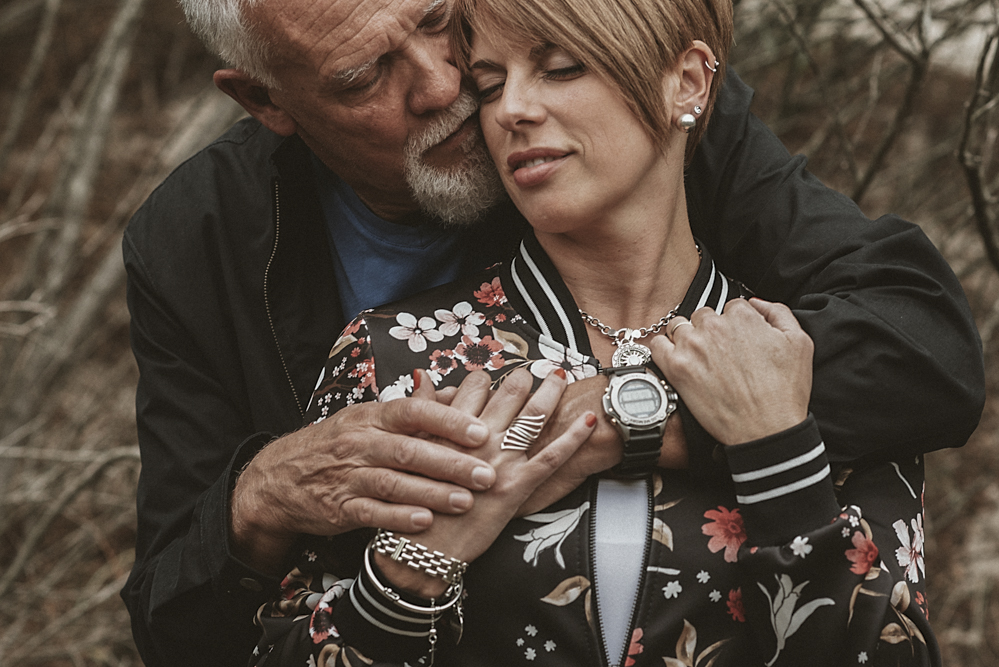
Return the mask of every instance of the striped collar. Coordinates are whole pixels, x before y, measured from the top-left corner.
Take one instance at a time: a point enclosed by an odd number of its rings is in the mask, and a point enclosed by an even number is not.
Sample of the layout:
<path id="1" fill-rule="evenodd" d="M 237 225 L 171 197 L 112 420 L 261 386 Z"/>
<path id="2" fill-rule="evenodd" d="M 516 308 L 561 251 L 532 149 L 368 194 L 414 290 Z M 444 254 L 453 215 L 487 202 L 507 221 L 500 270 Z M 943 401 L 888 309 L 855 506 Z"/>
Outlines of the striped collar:
<path id="1" fill-rule="evenodd" d="M 570 350 L 584 356 L 592 356 L 586 327 L 575 301 L 550 259 L 529 228 L 514 257 L 501 268 L 501 278 L 505 293 L 511 304 L 530 326 L 538 330 L 544 337 L 562 344 Z M 694 278 L 677 313 L 689 318 L 694 311 L 705 306 L 710 307 L 720 314 L 726 302 L 734 298 L 748 298 L 752 293 L 739 282 L 729 279 L 719 271 L 706 248 L 700 244 L 702 258 Z"/>

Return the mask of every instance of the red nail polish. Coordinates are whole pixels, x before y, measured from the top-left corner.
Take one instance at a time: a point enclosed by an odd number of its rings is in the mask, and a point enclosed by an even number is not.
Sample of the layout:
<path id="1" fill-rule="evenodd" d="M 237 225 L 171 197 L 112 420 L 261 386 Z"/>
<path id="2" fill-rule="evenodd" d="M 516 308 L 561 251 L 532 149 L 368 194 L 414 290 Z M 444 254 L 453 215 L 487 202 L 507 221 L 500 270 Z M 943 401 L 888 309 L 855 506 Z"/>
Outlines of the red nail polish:
<path id="1" fill-rule="evenodd" d="M 597 421 L 597 417 L 594 413 L 590 413 L 586 418 L 585 422 L 587 427 L 591 428 L 595 425 Z"/>
<path id="2" fill-rule="evenodd" d="M 420 385 L 421 375 L 420 377 L 419 369 L 414 369 L 413 373 L 414 387 L 414 392 L 419 389 Z"/>
<path id="3" fill-rule="evenodd" d="M 556 375 L 562 379 L 566 379 L 566 374 L 564 369 L 560 368 L 557 368 L 554 372 Z"/>

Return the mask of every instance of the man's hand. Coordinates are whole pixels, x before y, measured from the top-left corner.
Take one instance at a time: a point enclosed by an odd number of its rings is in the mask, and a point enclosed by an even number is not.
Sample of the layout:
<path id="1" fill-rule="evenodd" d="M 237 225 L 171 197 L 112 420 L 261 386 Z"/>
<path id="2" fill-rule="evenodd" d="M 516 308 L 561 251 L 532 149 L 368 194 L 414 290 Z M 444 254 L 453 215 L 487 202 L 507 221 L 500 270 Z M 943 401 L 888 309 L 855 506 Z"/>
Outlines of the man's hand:
<path id="1" fill-rule="evenodd" d="M 421 544 L 470 563 L 486 550 L 538 485 L 562 467 L 576 449 L 587 439 L 596 423 L 596 415 L 591 412 L 583 413 L 557 438 L 546 447 L 530 456 L 524 450 L 502 447 L 508 428 L 515 417 L 546 417 L 552 413 L 566 386 L 565 374 L 557 371 L 547 378 L 532 395 L 533 379 L 529 371 L 518 369 L 511 373 L 495 392 L 490 392 L 490 377 L 484 371 L 475 371 L 466 378 L 450 405 L 477 415 L 490 427 L 492 435 L 488 444 L 473 451 L 474 455 L 489 461 L 497 472 L 496 482 L 489 490 L 476 494 L 475 507 L 462 515 L 438 515 L 430 528 L 415 537 Z M 448 586 L 442 580 L 428 576 L 378 554 L 374 559 L 391 584 L 425 597 L 438 597 Z M 413 395 L 421 395 L 418 388 Z"/>
<path id="2" fill-rule="evenodd" d="M 721 443 L 728 445 L 746 442 L 777 433 L 800 423 L 807 417 L 811 383 L 813 344 L 786 305 L 755 299 L 749 301 L 735 300 L 729 302 L 720 316 L 708 307 L 693 312 L 690 322 L 679 316 L 668 326 L 671 337 L 657 336 L 650 344 L 654 361 L 664 372 L 702 426 Z"/>
<path id="3" fill-rule="evenodd" d="M 490 431 L 478 417 L 430 400 L 405 399 L 383 403 L 366 403 L 345 408 L 323 421 L 273 441 L 256 455 L 239 476 L 232 497 L 232 533 L 236 555 L 260 571 L 277 571 L 297 534 L 333 535 L 368 525 L 409 533 L 422 531 L 433 523 L 433 512 L 454 514 L 466 511 L 474 504 L 471 492 L 488 489 L 496 479 L 492 466 L 465 452 L 423 440 L 415 435 L 428 434 L 474 449 L 488 440 Z"/>

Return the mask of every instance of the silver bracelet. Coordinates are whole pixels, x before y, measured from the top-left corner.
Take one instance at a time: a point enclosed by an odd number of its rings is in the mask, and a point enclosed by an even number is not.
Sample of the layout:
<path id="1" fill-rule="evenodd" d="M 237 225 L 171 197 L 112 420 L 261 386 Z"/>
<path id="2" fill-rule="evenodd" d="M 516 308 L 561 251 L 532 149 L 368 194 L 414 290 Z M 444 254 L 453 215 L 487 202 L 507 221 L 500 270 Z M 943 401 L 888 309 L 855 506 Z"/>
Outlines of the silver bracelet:
<path id="1" fill-rule="evenodd" d="M 412 568 L 428 575 L 443 579 L 446 583 L 454 584 L 461 579 L 468 565 L 467 563 L 447 556 L 440 551 L 432 551 L 420 544 L 413 542 L 407 538 L 398 536 L 390 531 L 379 529 L 371 544 L 371 548 L 397 562 L 403 563 Z"/>
<path id="2" fill-rule="evenodd" d="M 434 617 L 456 605 L 460 608 L 460 602 L 463 591 L 463 583 L 460 579 L 449 587 L 444 595 L 450 597 L 447 602 L 439 606 L 435 604 L 436 600 L 432 598 L 429 606 L 421 606 L 410 603 L 402 599 L 400 594 L 380 581 L 374 572 L 370 562 L 371 549 L 366 549 L 364 556 L 364 565 L 368 578 L 382 596 L 401 608 L 411 612 Z"/>

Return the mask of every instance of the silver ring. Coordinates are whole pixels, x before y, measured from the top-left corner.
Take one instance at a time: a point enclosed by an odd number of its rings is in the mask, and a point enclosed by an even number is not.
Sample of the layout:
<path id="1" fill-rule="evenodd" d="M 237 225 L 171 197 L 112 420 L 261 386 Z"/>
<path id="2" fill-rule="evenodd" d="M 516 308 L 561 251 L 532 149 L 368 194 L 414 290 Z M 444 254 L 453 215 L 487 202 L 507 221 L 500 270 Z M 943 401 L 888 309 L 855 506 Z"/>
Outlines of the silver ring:
<path id="1" fill-rule="evenodd" d="M 522 416 L 514 418 L 505 432 L 501 445 L 501 450 L 511 450 L 526 451 L 536 442 L 543 428 L 546 415 Z"/>
<path id="2" fill-rule="evenodd" d="M 689 320 L 683 320 L 675 325 L 669 332 L 669 338 L 672 342 L 676 329 L 681 326 L 688 325 L 693 326 Z"/>

